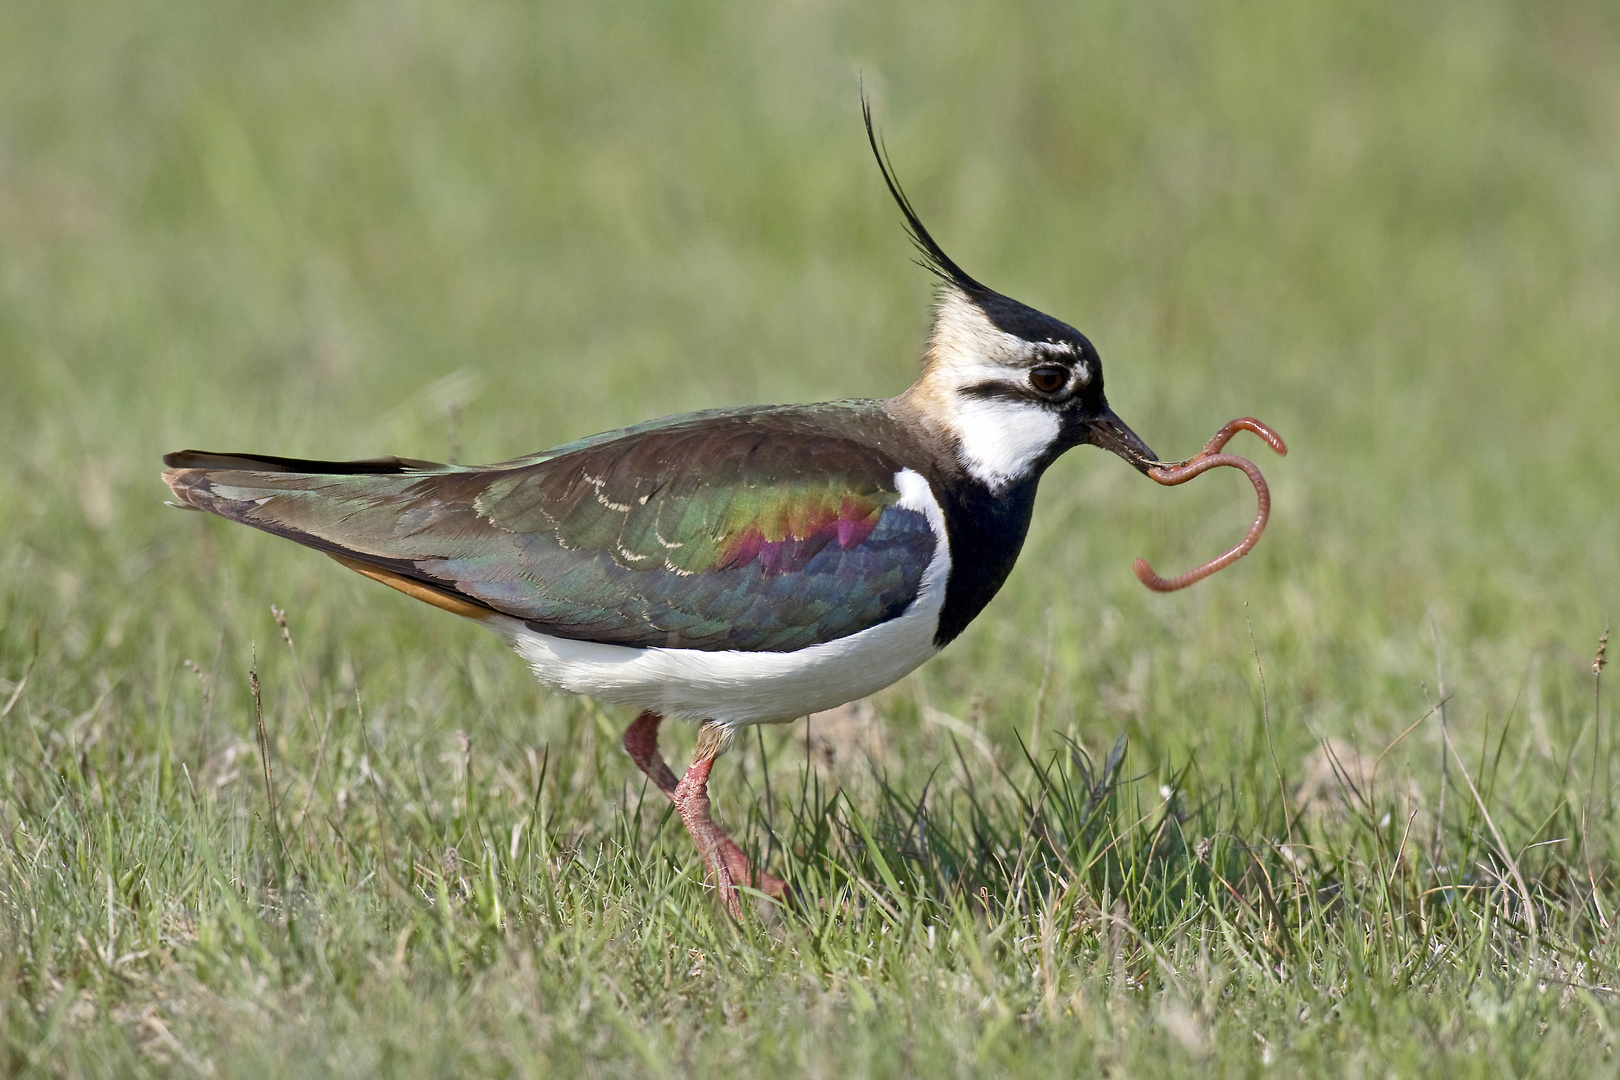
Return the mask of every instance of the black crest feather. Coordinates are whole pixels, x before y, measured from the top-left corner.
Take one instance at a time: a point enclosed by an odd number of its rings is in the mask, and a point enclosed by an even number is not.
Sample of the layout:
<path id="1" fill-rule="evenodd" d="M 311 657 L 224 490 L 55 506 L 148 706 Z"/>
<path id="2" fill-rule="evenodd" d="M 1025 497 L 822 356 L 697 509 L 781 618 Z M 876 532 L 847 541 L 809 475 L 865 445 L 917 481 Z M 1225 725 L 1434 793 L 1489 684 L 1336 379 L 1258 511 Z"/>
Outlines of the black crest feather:
<path id="1" fill-rule="evenodd" d="M 919 264 L 945 281 L 973 294 L 984 295 L 993 292 L 962 270 L 958 264 L 946 254 L 922 223 L 896 179 L 885 145 L 875 131 L 870 102 L 863 87 L 860 94 L 863 118 L 869 143 L 889 191 L 906 219 L 908 235 L 920 254 Z"/>

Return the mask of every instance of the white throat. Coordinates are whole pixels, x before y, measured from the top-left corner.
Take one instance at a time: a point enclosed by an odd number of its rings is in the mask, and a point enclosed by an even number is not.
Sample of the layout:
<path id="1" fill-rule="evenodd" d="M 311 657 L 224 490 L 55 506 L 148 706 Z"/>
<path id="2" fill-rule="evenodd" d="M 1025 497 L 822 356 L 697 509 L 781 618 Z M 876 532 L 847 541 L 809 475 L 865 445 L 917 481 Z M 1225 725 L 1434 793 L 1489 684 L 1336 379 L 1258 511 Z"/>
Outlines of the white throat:
<path id="1" fill-rule="evenodd" d="M 973 476 L 994 490 L 1027 477 L 1061 435 L 1062 423 L 1057 413 L 1035 402 L 983 396 L 965 392 L 970 387 L 1021 379 L 1036 346 L 996 328 L 957 288 L 947 287 L 941 294 L 927 350 L 923 375 L 907 395 L 928 420 L 940 427 L 954 441 L 961 464 Z"/>

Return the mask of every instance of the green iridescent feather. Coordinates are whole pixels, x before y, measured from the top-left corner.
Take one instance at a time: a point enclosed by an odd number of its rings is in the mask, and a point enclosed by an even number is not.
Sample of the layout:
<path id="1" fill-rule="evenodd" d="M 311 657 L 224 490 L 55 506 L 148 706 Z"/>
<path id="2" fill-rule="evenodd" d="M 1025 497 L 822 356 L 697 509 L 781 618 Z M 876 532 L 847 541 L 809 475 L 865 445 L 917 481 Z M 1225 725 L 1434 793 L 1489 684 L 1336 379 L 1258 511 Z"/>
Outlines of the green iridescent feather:
<path id="1" fill-rule="evenodd" d="M 664 419 L 484 469 L 376 462 L 365 471 L 321 471 L 307 463 L 188 452 L 168 458 L 170 484 L 185 503 L 416 580 L 560 636 L 631 645 L 785 651 L 836 639 L 899 615 L 915 597 L 936 541 L 922 514 L 896 505 L 894 447 L 903 435 L 880 402 L 843 402 L 830 405 L 713 412 Z"/>

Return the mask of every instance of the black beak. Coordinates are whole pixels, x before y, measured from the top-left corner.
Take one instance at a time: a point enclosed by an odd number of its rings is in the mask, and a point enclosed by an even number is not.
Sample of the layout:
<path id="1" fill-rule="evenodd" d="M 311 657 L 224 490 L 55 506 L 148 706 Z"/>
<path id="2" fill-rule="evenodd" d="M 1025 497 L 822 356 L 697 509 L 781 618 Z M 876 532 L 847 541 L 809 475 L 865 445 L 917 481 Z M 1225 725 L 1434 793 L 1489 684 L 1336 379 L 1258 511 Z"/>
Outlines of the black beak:
<path id="1" fill-rule="evenodd" d="M 1157 457 L 1145 443 L 1109 409 L 1105 409 L 1100 415 L 1087 421 L 1087 443 L 1113 452 L 1144 474 L 1158 461 Z"/>

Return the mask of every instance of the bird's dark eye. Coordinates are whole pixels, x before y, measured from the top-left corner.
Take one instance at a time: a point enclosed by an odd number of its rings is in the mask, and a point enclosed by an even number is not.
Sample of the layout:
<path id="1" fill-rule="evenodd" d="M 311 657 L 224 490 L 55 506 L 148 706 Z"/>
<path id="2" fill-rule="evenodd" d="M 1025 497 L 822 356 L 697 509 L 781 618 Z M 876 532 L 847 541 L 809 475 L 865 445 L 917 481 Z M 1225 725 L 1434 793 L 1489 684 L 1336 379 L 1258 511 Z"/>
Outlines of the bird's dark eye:
<path id="1" fill-rule="evenodd" d="M 1042 394 L 1052 394 L 1062 389 L 1068 381 L 1068 371 L 1064 366 L 1053 364 L 1043 364 L 1033 368 L 1029 375 L 1029 381 L 1033 388 Z"/>

